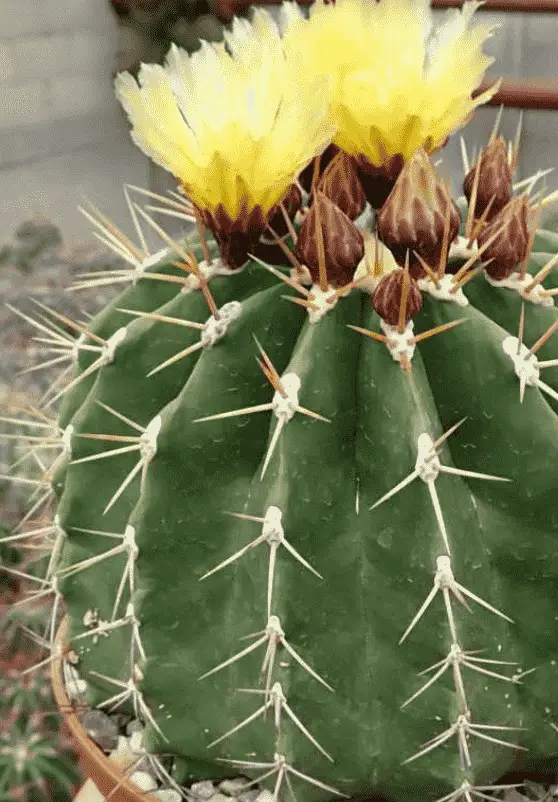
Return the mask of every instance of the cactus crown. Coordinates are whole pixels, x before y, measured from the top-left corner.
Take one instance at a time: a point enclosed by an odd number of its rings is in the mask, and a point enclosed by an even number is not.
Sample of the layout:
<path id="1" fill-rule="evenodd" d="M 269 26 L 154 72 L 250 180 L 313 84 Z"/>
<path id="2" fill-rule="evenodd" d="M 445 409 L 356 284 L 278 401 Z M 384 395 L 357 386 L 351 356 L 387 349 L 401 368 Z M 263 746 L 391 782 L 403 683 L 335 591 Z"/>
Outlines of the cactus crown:
<path id="1" fill-rule="evenodd" d="M 140 244 L 134 243 L 96 212 L 89 218 L 129 266 L 83 280 L 77 288 L 108 282 L 129 284 L 120 296 L 84 326 L 49 310 L 34 322 L 71 366 L 42 402 L 53 420 L 15 419 L 19 425 L 51 427 L 42 444 L 58 443 L 59 455 L 37 480 L 41 504 L 56 498 L 56 515 L 48 534 L 52 552 L 36 591 L 54 599 L 49 636 L 52 643 L 62 598 L 69 617 L 69 644 L 93 706 L 132 709 L 146 723 L 145 744 L 175 754 L 175 782 L 244 774 L 247 789 L 259 782 L 282 800 L 300 786 L 305 799 L 363 798 L 378 789 L 390 799 L 486 800 L 514 761 L 525 768 L 556 761 L 556 637 L 558 524 L 550 506 L 558 481 L 558 365 L 555 267 L 558 236 L 538 227 L 540 213 L 555 197 L 532 195 L 538 176 L 512 185 L 518 147 L 502 145 L 497 130 L 471 167 L 464 148 L 465 196 L 455 200 L 428 157 L 481 101 L 470 97 L 488 62 L 480 48 L 490 29 L 469 27 L 476 3 L 467 3 L 428 39 L 428 2 L 339 0 L 333 5 L 317 4 L 303 21 L 292 3 L 283 4 L 283 36 L 263 11 L 235 24 L 224 45 L 206 46 L 189 58 L 175 48 L 166 67 L 143 67 L 139 85 L 124 75 L 117 84 L 138 145 L 177 176 L 182 189 L 157 210 L 196 222 L 197 234 L 176 242 L 126 193 Z M 142 228 L 145 222 L 164 240 L 165 250 L 150 255 Z M 377 59 L 396 46 L 404 81 Z M 342 27 L 348 49 L 325 45 Z M 415 102 L 413 95 L 438 98 L 423 114 Z M 230 87 L 232 101 L 218 105 Z"/>

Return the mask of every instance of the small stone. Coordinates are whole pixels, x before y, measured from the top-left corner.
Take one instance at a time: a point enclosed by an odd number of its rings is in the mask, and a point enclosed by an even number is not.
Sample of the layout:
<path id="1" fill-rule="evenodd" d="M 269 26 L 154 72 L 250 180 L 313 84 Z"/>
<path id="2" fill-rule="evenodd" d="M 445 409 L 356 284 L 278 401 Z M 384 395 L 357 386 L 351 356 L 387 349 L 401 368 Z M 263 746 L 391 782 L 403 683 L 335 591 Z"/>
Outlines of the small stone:
<path id="1" fill-rule="evenodd" d="M 121 752 L 128 752 L 130 751 L 128 739 L 124 736 L 118 734 L 117 743 L 115 747 L 116 751 Z"/>
<path id="2" fill-rule="evenodd" d="M 111 719 L 115 722 L 119 730 L 119 734 L 124 735 L 126 734 L 126 727 L 133 718 L 130 714 L 115 711 L 114 713 L 110 714 Z"/>
<path id="3" fill-rule="evenodd" d="M 242 793 L 238 796 L 238 802 L 257 802 L 257 799 L 260 793 L 261 792 L 257 789 L 252 788 L 252 789 L 246 791 Z"/>
<path id="4" fill-rule="evenodd" d="M 144 752 L 141 747 L 141 740 L 135 744 L 133 739 L 142 737 L 140 733 L 135 733 L 129 738 L 119 735 L 117 747 L 114 751 L 120 755 L 126 755 L 136 758 Z M 149 757 L 146 755 L 137 762 L 136 767 L 136 771 L 148 771 L 150 767 Z"/>
<path id="5" fill-rule="evenodd" d="M 65 672 L 66 690 L 70 700 L 74 701 L 85 695 L 88 687 L 88 683 L 85 680 L 81 679 L 73 667 L 68 666 L 70 672 L 66 673 L 66 665 L 64 669 Z"/>
<path id="6" fill-rule="evenodd" d="M 160 789 L 153 792 L 153 796 L 154 796 L 163 802 L 181 802 L 181 796 L 179 792 L 171 788 L 163 788 L 165 789 Z"/>
<path id="7" fill-rule="evenodd" d="M 201 800 L 208 800 L 212 798 L 216 794 L 216 790 L 212 782 L 208 780 L 204 780 L 193 784 L 190 789 L 191 793 L 198 797 Z"/>
<path id="8" fill-rule="evenodd" d="M 233 797 L 219 793 L 216 793 L 215 795 L 210 798 L 209 802 L 230 802 Z"/>
<path id="9" fill-rule="evenodd" d="M 131 774 L 130 779 L 143 791 L 149 792 L 158 788 L 157 781 L 152 776 L 152 775 L 145 771 L 136 771 Z"/>
<path id="10" fill-rule="evenodd" d="M 226 779 L 222 781 L 219 785 L 219 791 L 232 796 L 236 796 L 243 788 L 244 790 L 246 785 L 250 780 L 244 777 L 240 777 L 238 778 L 230 779 Z"/>
<path id="11" fill-rule="evenodd" d="M 80 719 L 89 736 L 105 751 L 109 751 L 117 747 L 119 739 L 117 726 L 107 714 L 99 710 L 89 710 L 80 715 Z"/>
<path id="12" fill-rule="evenodd" d="M 142 750 L 143 742 L 143 729 L 134 731 L 129 737 L 129 741 L 130 749 L 134 752 L 138 752 L 138 753 Z"/>
<path id="13" fill-rule="evenodd" d="M 274 802 L 274 797 L 272 793 L 266 789 L 265 789 L 261 791 L 260 792 L 256 800 L 256 802 Z"/>
<path id="14" fill-rule="evenodd" d="M 144 727 L 142 723 L 136 719 L 132 719 L 126 726 L 126 735 L 129 736 L 136 732 L 143 732 Z"/>

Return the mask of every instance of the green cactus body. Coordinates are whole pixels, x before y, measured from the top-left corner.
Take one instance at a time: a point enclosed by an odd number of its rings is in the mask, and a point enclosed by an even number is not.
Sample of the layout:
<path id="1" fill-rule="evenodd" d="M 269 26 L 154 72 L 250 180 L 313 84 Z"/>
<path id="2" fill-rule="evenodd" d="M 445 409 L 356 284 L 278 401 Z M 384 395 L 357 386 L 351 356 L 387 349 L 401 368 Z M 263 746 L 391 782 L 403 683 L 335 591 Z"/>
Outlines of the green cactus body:
<path id="1" fill-rule="evenodd" d="M 463 774 L 453 742 L 403 766 L 423 742 L 444 731 L 460 710 L 450 670 L 401 711 L 400 706 L 426 682 L 417 673 L 445 658 L 452 641 L 441 590 L 404 643 L 397 643 L 432 588 L 437 559 L 447 553 L 427 483 L 418 478 L 379 507 L 369 508 L 414 469 L 419 435 L 436 438 L 464 417 L 468 418 L 440 450 L 441 464 L 509 479 L 504 482 L 441 473 L 435 482 L 457 582 L 511 619 L 513 624 L 469 598 L 470 611 L 451 598 L 458 641 L 464 651 L 483 649 L 485 659 L 514 661 L 513 671 L 496 663 L 471 664 L 507 676 L 537 668 L 520 683 L 462 668 L 467 700 L 476 722 L 526 729 L 479 733 L 528 747 L 527 765 L 556 752 L 550 690 L 556 682 L 556 519 L 552 512 L 552 494 L 558 484 L 554 454 L 558 438 L 555 401 L 531 386 L 520 404 L 518 379 L 501 343 L 518 329 L 519 296 L 478 278 L 466 285 L 469 307 L 425 297 L 415 332 L 465 317 L 458 327 L 417 345 L 410 379 L 386 349 L 347 328 L 353 324 L 381 332 L 367 294 L 355 290 L 315 324 L 304 310 L 282 300 L 286 287 L 254 262 L 236 275 L 211 280 L 216 305 L 239 299 L 242 310 L 221 342 L 200 350 L 145 379 L 146 372 L 197 340 L 198 331 L 144 319 L 134 320 L 111 365 L 100 368 L 85 398 L 77 384 L 71 457 L 76 461 L 121 445 L 80 438 L 80 433 L 138 434 L 100 403 L 144 427 L 160 414 L 155 454 L 147 466 L 141 494 L 139 473 L 105 515 L 102 510 L 138 461 L 138 451 L 67 466 L 58 506 L 61 526 L 69 534 L 59 574 L 74 636 L 84 635 L 84 613 L 96 609 L 99 618 L 109 622 L 128 556 L 120 552 L 65 578 L 63 568 L 103 553 L 117 542 L 78 530 L 95 529 L 118 534 L 133 526 L 138 553 L 134 565 L 134 608 L 146 657 L 140 689 L 171 750 L 211 777 L 228 773 L 220 758 L 269 763 L 278 751 L 298 770 L 350 796 L 380 787 L 396 800 L 420 791 L 429 797 L 461 783 Z M 259 709 L 265 697 L 237 690 L 264 688 L 258 681 L 267 642 L 207 678 L 202 676 L 237 653 L 264 635 L 269 614 L 278 617 L 287 643 L 309 669 L 279 642 L 268 685 L 279 682 L 289 706 L 315 740 L 315 744 L 283 713 L 278 738 L 269 718 L 259 717 L 213 747 L 208 745 Z M 271 402 L 273 391 L 258 367 L 255 336 L 281 376 L 298 375 L 300 404 L 328 421 L 297 413 L 284 425 L 262 479 L 262 468 L 278 418 L 268 411 L 196 423 L 199 418 Z M 130 672 L 130 625 L 73 642 L 84 667 L 125 682 Z M 511 765 L 514 750 L 470 736 L 470 750 L 475 782 L 491 782 Z M 158 314 L 202 323 L 207 316 L 206 302 L 199 291 L 174 297 L 157 309 Z M 226 515 L 226 511 L 264 518 L 296 552 L 264 540 L 209 577 L 201 578 L 262 534 L 262 523 Z M 530 345 L 556 318 L 556 310 L 528 305 L 524 339 Z M 92 674 L 91 701 L 98 703 L 120 689 Z M 334 792 L 306 784 L 304 798 L 331 799 Z M 270 607 L 267 602 L 270 554 L 277 550 Z M 539 358 L 556 359 L 556 340 L 548 340 Z M 129 589 L 121 594 L 116 620 L 123 620 Z M 557 391 L 556 369 L 550 367 L 544 378 Z M 162 745 L 160 735 L 151 727 L 151 748 Z M 126 292 L 113 308 L 128 308 Z M 241 769 L 253 778 L 265 769 Z"/>

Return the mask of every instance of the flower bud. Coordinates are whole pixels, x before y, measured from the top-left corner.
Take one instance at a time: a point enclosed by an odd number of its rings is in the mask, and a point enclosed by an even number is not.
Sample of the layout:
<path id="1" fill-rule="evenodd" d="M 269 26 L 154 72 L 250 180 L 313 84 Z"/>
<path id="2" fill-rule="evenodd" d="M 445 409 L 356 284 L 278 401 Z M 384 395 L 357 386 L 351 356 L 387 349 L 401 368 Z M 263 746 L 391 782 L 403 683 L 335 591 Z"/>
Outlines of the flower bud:
<path id="1" fill-rule="evenodd" d="M 288 233 L 288 230 L 284 215 L 280 207 L 280 203 L 282 203 L 289 219 L 293 220 L 297 212 L 301 208 L 302 202 L 302 194 L 300 189 L 295 182 L 289 186 L 289 187 L 282 199 L 275 204 L 270 211 L 268 217 L 268 222 L 270 226 L 277 235 L 281 237 Z M 265 240 L 270 240 L 272 236 L 270 232 L 266 232 L 265 236 Z"/>
<path id="2" fill-rule="evenodd" d="M 301 172 L 299 175 L 298 180 L 300 184 L 307 193 L 310 193 L 314 169 L 315 160 L 312 160 Z M 323 152 L 321 155 L 319 165 L 319 175 L 323 174 L 326 168 L 335 156 L 340 150 L 336 145 L 330 144 Z"/>
<path id="3" fill-rule="evenodd" d="M 339 209 L 323 192 L 317 191 L 315 200 L 303 221 L 297 238 L 296 249 L 299 258 L 308 268 L 315 284 L 319 282 L 318 236 L 319 238 L 318 215 L 323 239 L 325 267 L 328 283 L 334 287 L 341 287 L 351 282 L 358 264 L 364 256 L 364 242 L 362 234 L 345 213 Z"/>
<path id="4" fill-rule="evenodd" d="M 373 209 L 380 209 L 388 198 L 404 165 L 404 160 L 401 154 L 393 156 L 380 166 L 373 165 L 364 155 L 360 154 L 355 160 L 359 171 L 359 176 L 365 197 Z"/>
<path id="5" fill-rule="evenodd" d="M 486 271 L 494 280 L 501 280 L 510 276 L 527 256 L 529 248 L 529 233 L 528 222 L 529 202 L 526 195 L 521 195 L 514 198 L 501 210 L 481 232 L 476 239 L 481 247 L 502 228 L 501 232 L 482 254 L 482 261 L 494 260 L 486 266 Z"/>
<path id="6" fill-rule="evenodd" d="M 318 189 L 324 193 L 339 208 L 353 221 L 361 215 L 365 208 L 366 200 L 359 178 L 358 172 L 354 158 L 342 150 L 337 155 L 327 166 L 318 184 Z"/>
<path id="7" fill-rule="evenodd" d="M 378 236 L 391 250 L 398 264 L 403 265 L 408 251 L 410 272 L 413 277 L 419 279 L 426 273 L 414 253 L 415 250 L 429 266 L 437 270 L 442 254 L 447 212 L 450 215 L 448 245 L 456 238 L 459 230 L 460 214 L 448 191 L 438 179 L 429 157 L 421 150 L 414 154 L 403 168 L 388 198 L 378 214 L 376 222 Z"/>
<path id="8" fill-rule="evenodd" d="M 405 271 L 402 267 L 397 269 L 386 275 L 380 280 L 372 297 L 372 307 L 385 322 L 392 326 L 398 326 L 400 319 L 400 314 L 405 281 Z M 405 305 L 404 320 L 405 325 L 422 309 L 422 295 L 416 282 L 409 274 L 408 279 L 407 297 Z"/>
<path id="9" fill-rule="evenodd" d="M 233 269 L 237 269 L 243 266 L 249 258 L 248 254 L 253 253 L 266 226 L 266 217 L 259 205 L 248 211 L 246 201 L 243 201 L 237 218 L 233 221 L 220 203 L 212 213 L 205 209 L 200 209 L 199 211 L 202 222 L 209 228 L 218 244 L 221 258 L 224 264 Z"/>
<path id="10" fill-rule="evenodd" d="M 480 163 L 477 196 L 474 215 L 476 219 L 480 218 L 494 196 L 487 219 L 490 220 L 504 208 L 511 198 L 512 188 L 512 179 L 505 141 L 502 137 L 497 137 L 488 143 L 480 157 Z M 463 187 L 468 203 L 470 203 L 478 161 L 465 176 Z"/>

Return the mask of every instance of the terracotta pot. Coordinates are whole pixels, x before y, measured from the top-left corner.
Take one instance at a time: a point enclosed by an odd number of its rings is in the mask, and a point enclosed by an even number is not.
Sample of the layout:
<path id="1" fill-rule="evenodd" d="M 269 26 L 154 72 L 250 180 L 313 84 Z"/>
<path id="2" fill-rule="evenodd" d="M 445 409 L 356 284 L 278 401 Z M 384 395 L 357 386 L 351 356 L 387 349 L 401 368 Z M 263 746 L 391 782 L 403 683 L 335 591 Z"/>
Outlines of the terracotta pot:
<path id="1" fill-rule="evenodd" d="M 114 755 L 109 758 L 88 735 L 79 718 L 66 692 L 61 658 L 51 663 L 51 679 L 54 697 L 57 706 L 63 716 L 65 725 L 71 736 L 74 749 L 78 755 L 80 764 L 86 777 L 90 778 L 105 799 L 117 785 L 118 788 L 110 798 L 112 802 L 160 802 L 157 798 L 142 791 L 135 784 L 125 777 L 124 772 L 136 759 L 128 755 Z M 55 640 L 55 646 L 65 647 L 67 639 L 68 619 L 63 618 Z"/>

